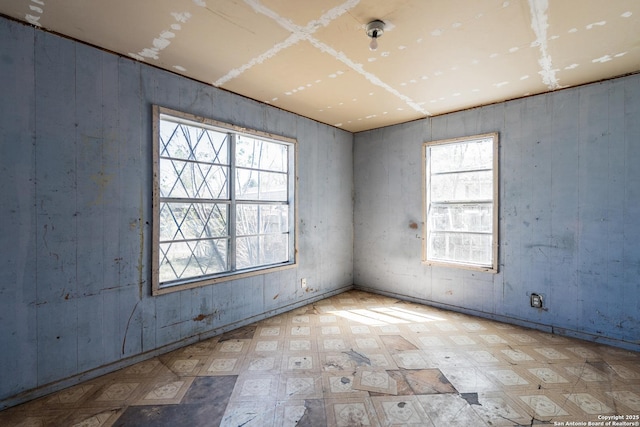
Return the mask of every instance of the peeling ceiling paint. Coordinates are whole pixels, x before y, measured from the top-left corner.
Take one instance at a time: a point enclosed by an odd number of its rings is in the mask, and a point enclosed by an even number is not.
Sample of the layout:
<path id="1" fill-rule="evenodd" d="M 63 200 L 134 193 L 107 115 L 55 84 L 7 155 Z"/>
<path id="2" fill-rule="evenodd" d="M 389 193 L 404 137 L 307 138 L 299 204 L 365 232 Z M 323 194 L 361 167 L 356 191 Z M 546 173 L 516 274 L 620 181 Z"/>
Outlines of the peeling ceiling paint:
<path id="1" fill-rule="evenodd" d="M 42 0 L 6 0 L 0 3 L 0 14 L 89 43 L 168 70 L 343 129 L 356 132 L 501 101 L 551 91 L 640 71 L 640 3 L 636 0 L 511 0 L 320 0 L 308 3 L 297 0 L 130 0 L 67 0 L 63 2 L 46 2 Z M 381 19 L 387 25 L 377 51 L 370 52 L 364 26 L 373 19 Z"/>

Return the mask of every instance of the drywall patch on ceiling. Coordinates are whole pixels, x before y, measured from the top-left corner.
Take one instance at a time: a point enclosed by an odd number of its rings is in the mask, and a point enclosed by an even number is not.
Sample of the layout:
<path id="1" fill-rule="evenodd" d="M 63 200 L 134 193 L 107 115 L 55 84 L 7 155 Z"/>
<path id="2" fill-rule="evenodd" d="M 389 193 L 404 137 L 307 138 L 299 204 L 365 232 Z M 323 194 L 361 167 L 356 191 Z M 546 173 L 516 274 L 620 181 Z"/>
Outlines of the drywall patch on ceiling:
<path id="1" fill-rule="evenodd" d="M 231 70 L 224 76 L 212 83 L 215 86 L 221 86 L 227 82 L 239 76 L 256 65 L 263 63 L 264 61 L 273 57 L 280 51 L 299 42 L 303 38 L 298 34 L 292 34 L 284 41 L 276 44 L 265 52 L 256 57 L 252 58 L 249 62 L 237 68 Z"/>
<path id="2" fill-rule="evenodd" d="M 31 4 L 29 4 L 29 8 L 30 12 L 25 14 L 25 20 L 34 26 L 41 27 L 41 23 L 39 22 L 44 12 L 44 2 L 40 0 L 31 0 Z"/>
<path id="3" fill-rule="evenodd" d="M 254 11 L 270 18 L 292 34 L 283 42 L 277 44 L 267 51 L 238 68 L 232 70 L 212 84 L 220 86 L 237 77 L 249 69 L 276 55 L 280 51 L 302 40 L 306 40 L 322 52 L 330 55 L 361 75 L 371 83 L 384 89 L 400 99 L 414 110 L 424 115 L 431 115 L 410 98 L 396 90 L 373 74 L 365 71 L 362 65 L 354 62 L 343 53 L 336 50 L 312 36 L 321 26 L 326 27 L 332 21 L 338 18 L 356 6 L 361 0 L 350 0 L 329 10 L 318 19 L 310 21 L 305 27 L 301 27 L 282 17 L 272 10 L 262 4 L 257 0 L 244 0 Z"/>
<path id="4" fill-rule="evenodd" d="M 362 64 L 357 64 L 349 58 L 342 52 L 338 52 L 329 46 L 315 39 L 310 38 L 309 42 L 323 52 L 330 54 L 353 70 L 357 72 L 364 77 L 371 83 L 384 89 L 388 92 L 394 95 L 400 99 L 413 109 L 418 112 L 425 115 L 431 115 L 410 98 L 403 94 L 384 82 L 375 75 L 364 70 Z"/>
<path id="5" fill-rule="evenodd" d="M 339 17 L 358 4 L 360 0 L 350 0 L 329 10 L 318 19 L 310 21 L 304 28 L 297 25 L 287 19 L 283 18 L 275 12 L 262 4 L 257 0 L 245 0 L 245 3 L 252 7 L 255 12 L 266 16 L 273 20 L 286 30 L 292 33 L 285 41 L 278 43 L 268 50 L 257 57 L 253 58 L 247 63 L 237 68 L 230 71 L 224 76 L 213 83 L 216 86 L 220 86 L 237 77 L 249 69 L 275 56 L 278 52 L 291 46 L 304 39 L 312 39 L 311 35 L 321 26 L 326 26 L 333 20 Z"/>
<path id="6" fill-rule="evenodd" d="M 608 54 L 598 58 L 592 60 L 592 63 L 604 63 L 613 60 L 614 58 L 618 58 L 624 56 L 628 52 L 622 52 L 620 53 L 614 54 L 613 56 Z"/>
<path id="7" fill-rule="evenodd" d="M 547 49 L 547 34 L 548 22 L 547 18 L 548 0 L 529 0 L 529 3 L 532 17 L 531 26 L 536 36 L 536 41 L 533 43 L 538 46 L 540 51 L 540 58 L 538 62 L 542 69 L 539 73 L 542 77 L 543 82 L 549 89 L 554 90 L 561 87 L 555 75 L 555 71 L 552 65 L 552 59 Z"/>
<path id="8" fill-rule="evenodd" d="M 606 21 L 598 21 L 600 22 L 596 22 L 586 25 L 585 29 L 590 30 L 597 26 L 602 26 L 606 25 Z"/>
<path id="9" fill-rule="evenodd" d="M 152 47 L 145 48 L 137 53 L 129 53 L 129 56 L 140 61 L 145 61 L 146 58 L 157 60 L 159 59 L 159 52 L 165 49 L 171 44 L 171 39 L 175 38 L 175 33 L 172 31 L 178 31 L 183 27 L 180 25 L 185 23 L 193 16 L 188 12 L 175 12 L 171 14 L 177 22 L 171 25 L 171 30 L 163 30 L 152 42 Z M 173 67 L 179 70 L 181 68 Z"/>

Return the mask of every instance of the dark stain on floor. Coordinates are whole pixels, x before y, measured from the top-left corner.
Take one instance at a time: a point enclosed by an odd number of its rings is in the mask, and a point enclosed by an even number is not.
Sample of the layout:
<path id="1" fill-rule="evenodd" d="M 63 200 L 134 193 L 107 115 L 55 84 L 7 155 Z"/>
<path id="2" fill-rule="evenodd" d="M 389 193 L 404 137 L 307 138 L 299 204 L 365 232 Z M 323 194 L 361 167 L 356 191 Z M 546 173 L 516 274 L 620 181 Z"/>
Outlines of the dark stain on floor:
<path id="1" fill-rule="evenodd" d="M 221 335 L 218 341 L 221 342 L 236 339 L 253 339 L 257 326 L 253 326 L 249 325 L 241 328 L 224 333 Z"/>
<path id="2" fill-rule="evenodd" d="M 461 393 L 460 396 L 470 404 L 468 405 L 477 405 L 482 406 L 479 402 L 477 393 Z"/>
<path id="3" fill-rule="evenodd" d="M 304 401 L 305 405 L 305 411 L 303 415 L 296 424 L 296 427 L 310 427 L 323 426 L 327 425 L 324 402 L 323 399 L 308 399 Z"/>
<path id="4" fill-rule="evenodd" d="M 216 376 L 214 377 L 199 377 L 195 379 L 182 401 L 180 405 L 155 405 L 133 406 L 128 407 L 114 425 L 123 427 L 136 426 L 172 427 L 177 426 L 216 426 L 220 424 L 236 382 L 237 376 Z"/>
<path id="5" fill-rule="evenodd" d="M 371 362 L 369 358 L 362 354 L 352 349 L 351 350 L 343 352 L 345 354 L 359 366 L 362 365 L 366 365 L 371 366 Z"/>

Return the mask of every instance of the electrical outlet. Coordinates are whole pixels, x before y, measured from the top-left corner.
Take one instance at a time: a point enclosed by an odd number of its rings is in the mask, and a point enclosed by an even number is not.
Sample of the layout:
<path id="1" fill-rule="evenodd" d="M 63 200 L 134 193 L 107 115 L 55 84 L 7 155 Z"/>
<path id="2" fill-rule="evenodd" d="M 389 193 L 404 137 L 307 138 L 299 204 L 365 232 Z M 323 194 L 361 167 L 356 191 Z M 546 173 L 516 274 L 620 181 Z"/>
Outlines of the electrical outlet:
<path id="1" fill-rule="evenodd" d="M 301 288 L 306 288 L 307 284 L 307 280 L 306 278 L 302 278 L 301 281 Z"/>
<path id="2" fill-rule="evenodd" d="M 530 303 L 531 307 L 538 308 L 543 308 L 543 298 L 542 296 L 538 294 L 532 293 L 530 296 Z"/>

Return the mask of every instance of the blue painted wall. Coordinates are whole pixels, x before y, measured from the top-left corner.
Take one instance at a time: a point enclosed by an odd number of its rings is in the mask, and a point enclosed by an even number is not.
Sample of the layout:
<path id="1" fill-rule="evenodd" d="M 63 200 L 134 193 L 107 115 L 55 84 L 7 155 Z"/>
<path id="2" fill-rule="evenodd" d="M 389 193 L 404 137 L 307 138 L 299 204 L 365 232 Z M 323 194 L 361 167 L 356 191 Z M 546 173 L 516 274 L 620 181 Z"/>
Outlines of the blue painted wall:
<path id="1" fill-rule="evenodd" d="M 219 332 L 221 328 L 304 303 L 352 284 L 353 260 L 353 151 L 351 134 L 191 80 L 2 18 L 0 18 L 0 333 L 0 408 L 77 381 L 80 374 L 96 375 L 188 341 Z M 150 297 L 152 103 L 230 123 L 298 139 L 299 264 L 298 268 L 156 297 Z M 302 277 L 309 281 L 306 292 L 299 287 Z"/>
<path id="2" fill-rule="evenodd" d="M 640 74 L 544 95 L 536 96 L 357 134 L 354 145 L 355 212 L 354 283 L 360 287 L 472 313 L 638 350 L 640 343 Z M 499 274 L 480 273 L 467 270 L 427 266 L 421 263 L 422 181 L 421 144 L 426 141 L 466 136 L 495 131 L 500 132 L 500 225 Z M 529 303 L 530 292 L 543 294 L 547 310 L 532 309 Z"/>
<path id="3" fill-rule="evenodd" d="M 366 132 L 355 135 L 108 53 L 0 18 L 0 379 L 0 408 L 92 376 L 237 324 L 334 292 L 352 284 L 437 305 L 638 349 L 640 342 L 640 121 L 640 79 L 639 75 Z M 151 104 L 163 106 L 298 139 L 299 266 L 294 269 L 156 297 L 150 297 L 151 167 Z M 420 158 L 422 141 L 499 131 L 501 140 L 500 219 L 500 273 L 496 275 L 421 265 L 422 169 Z M 543 293 L 548 311 L 539 311 L 529 307 L 529 292 Z M 298 283 L 307 277 L 310 290 L 303 293 Z"/>

